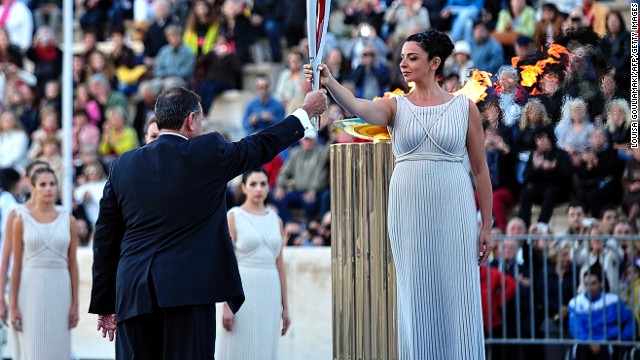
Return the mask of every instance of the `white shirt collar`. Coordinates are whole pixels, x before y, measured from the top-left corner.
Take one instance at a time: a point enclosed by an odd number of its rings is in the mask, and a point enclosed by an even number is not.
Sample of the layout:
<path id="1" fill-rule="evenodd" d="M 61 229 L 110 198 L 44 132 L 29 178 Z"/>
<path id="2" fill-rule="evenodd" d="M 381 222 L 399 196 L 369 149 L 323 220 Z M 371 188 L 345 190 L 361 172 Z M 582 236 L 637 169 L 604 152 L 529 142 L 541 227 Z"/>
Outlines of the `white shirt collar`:
<path id="1" fill-rule="evenodd" d="M 179 133 L 173 132 L 162 132 L 158 135 L 160 136 L 167 135 L 172 135 L 180 137 L 186 140 L 188 140 L 189 139 L 185 136 Z"/>

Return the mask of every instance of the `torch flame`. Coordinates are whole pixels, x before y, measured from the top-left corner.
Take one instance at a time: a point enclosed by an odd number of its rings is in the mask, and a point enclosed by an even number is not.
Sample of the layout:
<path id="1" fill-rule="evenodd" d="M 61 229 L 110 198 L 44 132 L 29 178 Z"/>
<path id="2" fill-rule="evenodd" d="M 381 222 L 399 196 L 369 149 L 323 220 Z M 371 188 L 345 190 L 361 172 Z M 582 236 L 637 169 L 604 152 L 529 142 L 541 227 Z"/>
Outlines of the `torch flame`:
<path id="1" fill-rule="evenodd" d="M 458 90 L 453 93 L 455 95 L 460 94 L 464 94 L 470 99 L 477 103 L 483 100 L 487 97 L 487 89 L 493 85 L 493 84 L 490 78 L 491 77 L 491 73 L 485 71 L 481 71 L 476 69 L 472 72 L 472 76 L 465 84 L 462 88 Z"/>
<path id="2" fill-rule="evenodd" d="M 520 66 L 521 72 L 521 85 L 528 87 L 534 86 L 537 82 L 538 76 L 542 74 L 546 65 L 549 64 L 556 64 L 561 62 L 555 59 L 560 59 L 562 54 L 570 55 L 566 48 L 557 44 L 551 44 L 547 52 L 548 56 L 546 59 L 537 61 L 535 65 L 524 65 Z M 513 57 L 512 62 L 515 66 L 519 60 L 517 57 Z"/>
<path id="3" fill-rule="evenodd" d="M 372 100 L 374 101 L 382 99 L 390 98 L 405 94 L 405 93 L 402 89 L 398 88 L 390 92 L 385 92 L 383 96 L 381 97 L 374 97 Z M 407 84 L 409 87 L 409 91 L 407 92 L 411 93 L 414 90 L 415 86 L 415 82 L 410 82 Z"/>

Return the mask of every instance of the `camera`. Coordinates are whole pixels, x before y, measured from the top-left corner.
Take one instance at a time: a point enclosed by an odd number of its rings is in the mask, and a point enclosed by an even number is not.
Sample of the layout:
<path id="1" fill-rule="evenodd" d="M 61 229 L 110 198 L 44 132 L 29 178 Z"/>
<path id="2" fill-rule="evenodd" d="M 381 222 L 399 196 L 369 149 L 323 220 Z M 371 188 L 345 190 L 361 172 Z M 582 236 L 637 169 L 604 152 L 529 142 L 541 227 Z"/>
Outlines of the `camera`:
<path id="1" fill-rule="evenodd" d="M 596 219 L 592 218 L 584 218 L 582 222 L 582 226 L 587 227 L 591 227 L 595 225 L 596 223 Z"/>

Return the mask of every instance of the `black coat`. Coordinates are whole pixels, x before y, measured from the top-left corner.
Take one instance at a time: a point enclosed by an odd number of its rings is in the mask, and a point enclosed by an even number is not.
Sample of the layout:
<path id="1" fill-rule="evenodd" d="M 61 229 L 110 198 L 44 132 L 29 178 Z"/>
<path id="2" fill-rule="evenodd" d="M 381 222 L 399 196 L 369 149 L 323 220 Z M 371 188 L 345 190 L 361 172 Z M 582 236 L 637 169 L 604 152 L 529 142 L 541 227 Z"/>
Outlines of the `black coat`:
<path id="1" fill-rule="evenodd" d="M 115 314 L 119 322 L 141 314 L 153 313 L 153 297 L 161 308 L 212 304 L 216 302 L 227 302 L 235 313 L 245 299 L 227 223 L 226 193 L 228 181 L 248 170 L 263 165 L 303 136 L 304 130 L 297 117 L 290 116 L 278 124 L 234 143 L 229 143 L 218 133 L 210 133 L 188 140 L 173 134 L 162 135 L 153 143 L 125 153 L 114 161 L 100 204 L 100 213 L 96 224 L 94 242 L 93 285 L 89 312 L 97 314 Z"/>

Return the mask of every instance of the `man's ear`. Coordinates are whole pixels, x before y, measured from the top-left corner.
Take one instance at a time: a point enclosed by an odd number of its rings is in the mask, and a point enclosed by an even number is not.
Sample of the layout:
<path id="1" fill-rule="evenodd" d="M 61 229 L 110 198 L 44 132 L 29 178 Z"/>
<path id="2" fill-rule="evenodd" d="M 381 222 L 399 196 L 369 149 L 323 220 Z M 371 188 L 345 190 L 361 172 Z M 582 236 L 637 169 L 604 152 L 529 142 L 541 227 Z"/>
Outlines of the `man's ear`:
<path id="1" fill-rule="evenodd" d="M 186 124 L 187 130 L 192 131 L 194 131 L 195 127 L 195 122 L 196 116 L 194 112 L 190 112 L 186 120 Z"/>

